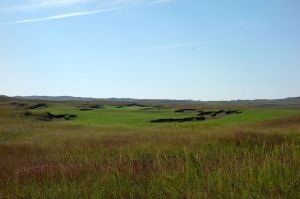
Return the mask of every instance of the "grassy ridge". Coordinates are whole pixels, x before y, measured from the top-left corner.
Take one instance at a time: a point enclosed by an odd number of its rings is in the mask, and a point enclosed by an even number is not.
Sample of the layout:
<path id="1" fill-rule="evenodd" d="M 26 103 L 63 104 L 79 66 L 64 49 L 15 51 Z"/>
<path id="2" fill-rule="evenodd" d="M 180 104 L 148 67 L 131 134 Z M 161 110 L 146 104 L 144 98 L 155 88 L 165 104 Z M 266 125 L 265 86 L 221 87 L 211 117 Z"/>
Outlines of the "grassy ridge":
<path id="1" fill-rule="evenodd" d="M 134 107 L 120 109 L 108 106 L 104 109 L 89 111 L 80 111 L 72 106 L 54 105 L 46 109 L 41 109 L 36 111 L 50 111 L 54 113 L 66 113 L 79 115 L 77 119 L 69 121 L 61 121 L 45 122 L 23 117 L 20 110 L 16 110 L 9 107 L 0 107 L 0 198 L 299 198 L 300 188 L 300 122 L 299 111 L 288 109 L 245 109 L 241 115 L 230 116 L 216 120 L 176 124 L 151 124 L 148 120 L 169 117 L 183 117 L 191 114 L 179 114 L 170 109 L 164 109 L 157 111 L 144 111 Z"/>

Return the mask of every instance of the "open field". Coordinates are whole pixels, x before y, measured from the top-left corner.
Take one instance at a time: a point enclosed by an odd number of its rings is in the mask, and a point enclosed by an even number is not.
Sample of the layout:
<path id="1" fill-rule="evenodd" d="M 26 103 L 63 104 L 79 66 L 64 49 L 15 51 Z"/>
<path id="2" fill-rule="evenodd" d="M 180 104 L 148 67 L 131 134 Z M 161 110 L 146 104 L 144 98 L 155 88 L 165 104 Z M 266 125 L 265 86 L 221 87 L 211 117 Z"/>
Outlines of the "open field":
<path id="1" fill-rule="evenodd" d="M 27 100 L 6 99 L 0 102 L 0 198 L 190 198 L 300 198 L 300 107 L 272 107 L 264 108 L 239 106 L 221 107 L 192 106 L 196 111 L 181 113 L 175 112 L 179 107 L 163 106 L 119 105 L 108 103 L 96 108 L 89 108 L 94 102 L 58 102 Z M 239 110 L 241 114 L 226 115 L 202 121 L 154 123 L 150 121 L 159 119 L 195 117 L 199 111 L 217 111 L 221 109 L 228 110 Z M 35 103 L 47 103 L 45 107 L 29 109 Z M 49 118 L 66 114 L 75 116 L 71 119 L 59 118 Z"/>

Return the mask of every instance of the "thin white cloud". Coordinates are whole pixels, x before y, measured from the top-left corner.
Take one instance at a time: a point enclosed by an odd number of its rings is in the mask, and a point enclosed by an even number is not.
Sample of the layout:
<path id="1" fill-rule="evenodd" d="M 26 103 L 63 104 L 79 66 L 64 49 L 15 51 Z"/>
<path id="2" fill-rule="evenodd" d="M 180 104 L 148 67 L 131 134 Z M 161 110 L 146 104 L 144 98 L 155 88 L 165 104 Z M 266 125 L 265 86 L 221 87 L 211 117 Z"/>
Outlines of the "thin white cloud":
<path id="1" fill-rule="evenodd" d="M 4 23 L 1 24 L 17 24 L 35 22 L 52 20 L 56 20 L 65 18 L 83 16 L 88 15 L 92 15 L 106 12 L 110 12 L 114 11 L 128 8 L 141 6 L 148 5 L 160 4 L 170 2 L 175 0 L 112 0 L 106 4 L 98 5 L 99 9 L 95 10 L 91 10 L 76 12 L 72 12 L 61 14 L 44 17 L 28 19 L 20 20 Z M 94 1 L 92 0 L 60 0 L 63 1 L 57 0 L 38 0 L 41 1 L 38 5 L 34 4 L 32 6 L 36 8 L 39 7 L 49 6 L 68 5 L 73 5 L 79 3 L 87 2 L 90 1 Z M 28 8 L 30 8 L 29 4 L 28 6 L 27 4 Z"/>
<path id="2" fill-rule="evenodd" d="M 97 14 L 105 12 L 114 11 L 114 10 L 123 9 L 121 8 L 112 8 L 110 9 L 105 9 L 93 11 L 77 12 L 70 13 L 59 15 L 50 16 L 46 17 L 30 19 L 21 20 L 5 23 L 3 24 L 19 24 L 24 23 L 37 22 L 41 21 L 56 20 L 65 18 L 81 16 Z"/>
<path id="3" fill-rule="evenodd" d="M 23 4 L 11 8 L 12 10 L 21 11 L 32 10 L 50 8 L 60 7 L 67 6 L 72 6 L 85 3 L 88 3 L 94 0 L 32 0 L 32 1 L 25 3 L 27 4 Z"/>
<path id="4" fill-rule="evenodd" d="M 163 45 L 159 45 L 150 47 L 150 49 L 158 50 L 169 49 L 180 48 L 187 47 L 191 47 L 191 48 L 207 45 L 211 45 L 220 44 L 224 42 L 218 41 L 203 41 L 201 42 L 197 42 L 181 43 L 167 44 Z"/>
<path id="5" fill-rule="evenodd" d="M 98 0 L 23 0 L 13 1 L 9 2 L 8 0 L 4 0 L 4 2 L 0 2 L 0 11 L 4 12 L 4 13 L 25 12 L 38 11 L 47 9 L 49 10 L 53 9 L 70 7 L 87 5 L 97 1 Z"/>

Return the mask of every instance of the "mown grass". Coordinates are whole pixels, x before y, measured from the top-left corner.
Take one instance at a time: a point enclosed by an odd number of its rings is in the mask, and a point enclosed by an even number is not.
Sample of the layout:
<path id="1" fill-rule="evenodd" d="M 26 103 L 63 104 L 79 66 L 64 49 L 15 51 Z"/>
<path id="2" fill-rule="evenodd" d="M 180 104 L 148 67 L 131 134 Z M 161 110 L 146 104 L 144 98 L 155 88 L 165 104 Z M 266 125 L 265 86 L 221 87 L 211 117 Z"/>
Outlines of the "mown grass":
<path id="1" fill-rule="evenodd" d="M 73 106 L 57 105 L 53 105 L 45 109 L 35 110 L 35 112 L 43 112 L 48 111 L 55 114 L 74 114 L 78 116 L 78 119 L 66 122 L 68 123 L 82 125 L 109 127 L 113 126 L 128 127 L 148 127 L 152 128 L 157 126 L 161 127 L 170 126 L 174 127 L 179 126 L 178 123 L 172 124 L 162 124 L 154 125 L 149 122 L 152 120 L 163 118 L 182 118 L 196 115 L 196 113 L 175 113 L 174 109 L 170 108 L 162 109 L 144 110 L 143 111 L 144 107 L 130 107 L 118 108 L 114 106 L 105 106 L 105 108 L 97 109 L 90 111 L 81 111 L 77 108 Z M 300 113 L 300 110 L 296 109 L 272 108 L 254 108 L 250 109 L 240 109 L 242 112 L 242 114 L 229 116 L 215 120 L 208 120 L 203 122 L 199 122 L 185 123 L 182 125 L 187 127 L 194 126 L 212 125 L 213 126 L 222 124 L 239 123 L 245 123 L 254 122 L 277 118 L 285 117 L 293 115 Z"/>
<path id="2" fill-rule="evenodd" d="M 269 109 L 255 109 L 243 110 L 243 114 L 201 123 L 165 124 L 151 124 L 148 120 L 155 117 L 179 116 L 169 109 L 154 113 L 144 112 L 134 108 L 120 110 L 113 107 L 85 112 L 80 112 L 72 107 L 53 106 L 46 110 L 57 113 L 66 113 L 78 114 L 78 118 L 71 121 L 47 122 L 39 121 L 21 116 L 22 111 L 9 108 L 0 108 L 0 198 L 300 198 L 300 118 L 297 114 L 297 110 Z"/>

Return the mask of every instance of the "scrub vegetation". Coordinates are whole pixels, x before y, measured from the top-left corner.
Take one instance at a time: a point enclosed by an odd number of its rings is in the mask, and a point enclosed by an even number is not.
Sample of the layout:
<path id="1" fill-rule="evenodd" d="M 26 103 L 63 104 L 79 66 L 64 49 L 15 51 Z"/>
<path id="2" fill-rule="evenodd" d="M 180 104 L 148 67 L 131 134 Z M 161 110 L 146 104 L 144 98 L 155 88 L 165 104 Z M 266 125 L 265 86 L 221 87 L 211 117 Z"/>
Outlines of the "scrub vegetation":
<path id="1" fill-rule="evenodd" d="M 178 111 L 178 107 L 167 106 L 107 103 L 70 101 L 60 102 L 8 99 L 0 100 L 0 198 L 141 198 L 300 198 L 300 109 L 296 107 L 256 107 L 234 106 L 215 107 L 193 105 L 194 111 Z M 222 110 L 238 110 L 240 114 L 231 114 L 227 116 L 200 121 L 152 123 L 152 120 L 167 118 L 183 118 L 194 117 L 200 113 L 211 111 L 215 112 Z M 188 103 L 186 107 L 191 108 Z"/>

